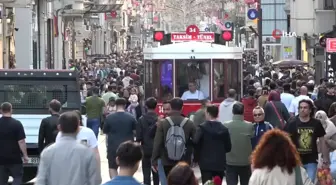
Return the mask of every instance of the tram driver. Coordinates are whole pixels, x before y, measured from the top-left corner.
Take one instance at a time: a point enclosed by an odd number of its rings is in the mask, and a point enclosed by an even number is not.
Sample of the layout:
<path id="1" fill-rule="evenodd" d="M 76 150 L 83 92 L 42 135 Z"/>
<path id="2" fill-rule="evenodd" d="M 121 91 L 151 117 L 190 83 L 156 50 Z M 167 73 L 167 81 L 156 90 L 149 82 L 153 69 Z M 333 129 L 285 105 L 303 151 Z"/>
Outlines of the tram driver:
<path id="1" fill-rule="evenodd" d="M 188 83 L 188 88 L 189 90 L 184 92 L 181 98 L 183 100 L 201 100 L 205 99 L 205 97 L 202 91 L 198 90 L 197 91 L 197 87 L 196 82 L 192 81 Z"/>

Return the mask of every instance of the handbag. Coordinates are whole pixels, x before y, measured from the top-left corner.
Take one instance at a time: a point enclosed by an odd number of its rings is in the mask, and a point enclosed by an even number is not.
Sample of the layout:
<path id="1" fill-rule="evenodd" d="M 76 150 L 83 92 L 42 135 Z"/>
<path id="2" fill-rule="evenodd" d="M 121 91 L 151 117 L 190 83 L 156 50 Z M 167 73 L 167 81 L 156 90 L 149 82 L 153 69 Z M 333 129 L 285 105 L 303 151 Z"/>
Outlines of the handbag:
<path id="1" fill-rule="evenodd" d="M 303 185 L 302 177 L 301 172 L 301 167 L 300 166 L 296 166 L 295 169 L 295 185 Z"/>
<path id="2" fill-rule="evenodd" d="M 281 124 L 281 129 L 283 129 L 285 125 L 284 121 L 280 115 L 278 111 L 273 102 L 274 101 L 270 101 L 271 104 L 279 120 Z"/>

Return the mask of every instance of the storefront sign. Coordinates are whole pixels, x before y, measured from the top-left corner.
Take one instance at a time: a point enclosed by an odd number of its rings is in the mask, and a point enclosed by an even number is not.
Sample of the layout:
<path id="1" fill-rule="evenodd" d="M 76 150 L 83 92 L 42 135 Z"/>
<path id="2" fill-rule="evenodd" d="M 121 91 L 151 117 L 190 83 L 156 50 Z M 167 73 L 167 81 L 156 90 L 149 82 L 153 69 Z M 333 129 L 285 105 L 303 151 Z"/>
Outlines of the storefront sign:
<path id="1" fill-rule="evenodd" d="M 326 53 L 326 64 L 327 62 L 326 70 L 327 78 L 329 82 L 334 83 L 335 77 L 335 72 L 332 66 L 332 53 Z"/>

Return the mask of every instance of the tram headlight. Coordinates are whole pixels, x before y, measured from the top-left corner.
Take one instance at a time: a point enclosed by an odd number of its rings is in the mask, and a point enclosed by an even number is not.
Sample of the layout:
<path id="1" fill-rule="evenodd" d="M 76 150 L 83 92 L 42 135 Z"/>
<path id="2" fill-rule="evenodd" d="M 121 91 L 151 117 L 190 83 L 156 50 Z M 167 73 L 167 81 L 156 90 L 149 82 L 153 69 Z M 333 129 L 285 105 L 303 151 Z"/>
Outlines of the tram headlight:
<path id="1" fill-rule="evenodd" d="M 225 41 L 232 41 L 233 39 L 232 31 L 223 31 L 221 37 L 222 35 L 222 39 Z"/>
<path id="2" fill-rule="evenodd" d="M 161 42 L 164 38 L 164 32 L 162 31 L 154 31 L 153 37 L 155 42 Z"/>

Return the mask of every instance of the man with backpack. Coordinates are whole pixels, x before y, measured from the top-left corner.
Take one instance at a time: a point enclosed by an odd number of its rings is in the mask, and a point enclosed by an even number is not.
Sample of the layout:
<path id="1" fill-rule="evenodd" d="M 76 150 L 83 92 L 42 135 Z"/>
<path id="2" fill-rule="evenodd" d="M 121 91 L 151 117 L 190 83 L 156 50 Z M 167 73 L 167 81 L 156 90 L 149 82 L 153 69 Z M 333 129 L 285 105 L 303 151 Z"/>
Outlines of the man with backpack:
<path id="1" fill-rule="evenodd" d="M 253 114 L 255 122 L 253 123 L 254 129 L 254 138 L 253 136 L 251 140 L 252 142 L 252 151 L 256 147 L 260 140 L 263 134 L 269 130 L 273 129 L 273 126 L 269 123 L 264 121 L 265 115 L 264 109 L 262 107 L 258 106 L 253 109 Z"/>
<path id="2" fill-rule="evenodd" d="M 159 185 L 159 180 L 158 173 L 155 172 L 151 170 L 151 160 L 153 147 L 153 142 L 154 138 L 150 136 L 150 131 L 155 127 L 158 120 L 158 116 L 155 111 L 155 109 L 157 105 L 157 100 L 153 97 L 149 97 L 145 102 L 148 112 L 139 118 L 138 123 L 136 127 L 136 141 L 141 143 L 143 152 L 144 154 L 142 161 L 142 165 L 144 184 L 149 185 L 151 185 L 151 171 L 152 171 L 154 185 Z"/>
<path id="3" fill-rule="evenodd" d="M 173 98 L 170 102 L 171 107 L 171 111 L 170 116 L 166 118 L 159 121 L 156 132 L 154 140 L 153 150 L 152 157 L 152 163 L 154 170 L 157 170 L 158 159 L 161 159 L 162 163 L 166 175 L 167 177 L 170 171 L 179 161 L 184 161 L 191 164 L 192 146 L 192 140 L 196 132 L 196 128 L 193 122 L 187 118 L 181 116 L 181 112 L 183 107 L 183 100 L 179 98 Z"/>

